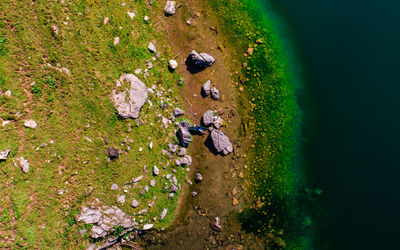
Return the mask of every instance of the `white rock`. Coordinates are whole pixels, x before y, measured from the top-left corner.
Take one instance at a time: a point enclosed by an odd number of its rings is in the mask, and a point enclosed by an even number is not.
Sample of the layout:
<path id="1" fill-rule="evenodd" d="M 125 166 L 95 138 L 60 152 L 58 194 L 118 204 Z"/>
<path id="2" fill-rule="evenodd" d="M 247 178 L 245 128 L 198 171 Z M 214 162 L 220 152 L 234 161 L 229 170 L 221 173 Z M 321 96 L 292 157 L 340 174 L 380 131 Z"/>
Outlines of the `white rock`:
<path id="1" fill-rule="evenodd" d="M 153 147 L 153 142 L 150 142 L 149 147 L 149 149 L 152 149 Z"/>
<path id="2" fill-rule="evenodd" d="M 111 189 L 112 190 L 118 190 L 119 188 L 120 187 L 116 184 L 112 184 Z"/>
<path id="3" fill-rule="evenodd" d="M 146 23 L 149 21 L 149 17 L 147 16 L 146 17 L 145 15 L 144 20 Z"/>
<path id="4" fill-rule="evenodd" d="M 0 161 L 4 161 L 6 160 L 8 156 L 10 151 L 12 150 L 10 149 L 5 149 L 7 150 L 0 151 Z"/>
<path id="5" fill-rule="evenodd" d="M 173 70 L 177 68 L 178 64 L 175 60 L 170 60 L 168 63 L 168 67 Z"/>
<path id="6" fill-rule="evenodd" d="M 27 120 L 26 122 L 25 120 L 24 126 L 30 128 L 35 129 L 37 127 L 37 123 L 33 120 Z"/>
<path id="7" fill-rule="evenodd" d="M 156 49 L 154 44 L 151 42 L 150 42 L 148 46 L 149 51 L 152 53 L 156 53 Z"/>
<path id="8" fill-rule="evenodd" d="M 153 166 L 153 173 L 155 176 L 159 175 L 160 171 L 157 166 Z"/>
<path id="9" fill-rule="evenodd" d="M 108 16 L 107 18 L 106 16 L 103 21 L 103 25 L 104 25 L 108 24 L 109 20 Z"/>
<path id="10" fill-rule="evenodd" d="M 139 202 L 135 199 L 134 199 L 131 204 L 131 206 L 135 208 L 139 206 Z"/>
<path id="11" fill-rule="evenodd" d="M 152 228 L 153 226 L 153 224 L 146 224 L 143 226 L 143 230 L 148 230 Z"/>
<path id="12" fill-rule="evenodd" d="M 164 208 L 160 216 L 161 221 L 163 219 L 164 219 L 168 211 L 168 209 Z"/>
<path id="13" fill-rule="evenodd" d="M 4 94 L 6 95 L 4 96 L 11 97 L 12 92 L 10 91 L 12 90 L 7 90 Z"/>
<path id="14" fill-rule="evenodd" d="M 3 127 L 10 123 L 10 121 L 3 121 L 2 124 Z"/>
<path id="15" fill-rule="evenodd" d="M 176 11 L 176 2 L 174 1 L 167 1 L 164 9 L 165 13 L 167 16 L 174 15 Z"/>
<path id="16" fill-rule="evenodd" d="M 127 11 L 128 16 L 132 19 L 135 17 L 135 13 L 133 12 Z"/>
<path id="17" fill-rule="evenodd" d="M 115 37 L 113 42 L 114 46 L 118 45 L 120 41 L 120 38 L 119 37 Z"/>
<path id="18" fill-rule="evenodd" d="M 24 157 L 20 157 L 16 159 L 18 160 L 16 161 L 18 161 L 21 168 L 24 173 L 28 173 L 29 171 L 29 165 L 28 161 L 23 158 Z"/>
<path id="19" fill-rule="evenodd" d="M 125 204 L 125 200 L 126 196 L 124 195 L 120 195 L 120 197 L 119 195 L 117 200 L 118 202 L 123 204 L 124 202 Z"/>

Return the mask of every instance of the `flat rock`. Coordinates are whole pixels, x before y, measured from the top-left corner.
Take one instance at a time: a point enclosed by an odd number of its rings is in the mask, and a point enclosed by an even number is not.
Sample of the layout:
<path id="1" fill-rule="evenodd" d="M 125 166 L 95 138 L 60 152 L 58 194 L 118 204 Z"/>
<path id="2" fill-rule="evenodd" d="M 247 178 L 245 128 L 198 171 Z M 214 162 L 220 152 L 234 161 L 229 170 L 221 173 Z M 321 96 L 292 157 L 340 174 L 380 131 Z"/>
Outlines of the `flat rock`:
<path id="1" fill-rule="evenodd" d="M 7 150 L 0 151 L 0 161 L 5 161 L 7 158 L 11 150 L 12 149 L 5 149 Z"/>
<path id="2" fill-rule="evenodd" d="M 139 202 L 135 199 L 134 199 L 131 204 L 132 207 L 135 208 L 139 206 Z"/>
<path id="3" fill-rule="evenodd" d="M 143 179 L 143 175 L 141 175 L 137 177 L 133 179 L 132 178 L 132 183 L 135 184 L 142 180 Z"/>
<path id="4" fill-rule="evenodd" d="M 192 140 L 191 135 L 188 128 L 186 127 L 180 127 L 177 132 L 177 135 L 180 142 L 181 146 L 186 147 L 188 147 Z"/>
<path id="5" fill-rule="evenodd" d="M 17 160 L 20 166 L 22 171 L 24 172 L 22 173 L 28 173 L 29 171 L 29 165 L 28 161 L 23 158 L 24 157 L 20 157 L 18 158 L 17 159 Z"/>
<path id="6" fill-rule="evenodd" d="M 176 2 L 174 1 L 167 1 L 164 9 L 165 15 L 168 16 L 174 15 L 176 11 Z"/>
<path id="7" fill-rule="evenodd" d="M 112 92 L 112 97 L 114 104 L 114 106 L 117 110 L 119 115 L 124 118 L 131 118 L 135 119 L 138 118 L 141 109 L 147 100 L 148 98 L 147 88 L 145 84 L 141 81 L 133 74 L 123 74 L 118 81 L 122 82 L 126 82 L 130 84 L 130 88 L 125 90 L 121 92 L 118 92 L 114 89 Z"/>
<path id="8" fill-rule="evenodd" d="M 165 218 L 168 211 L 168 209 L 164 208 L 160 216 L 160 218 L 161 220 Z"/>
<path id="9" fill-rule="evenodd" d="M 35 129 L 37 127 L 37 123 L 33 120 L 28 120 L 24 122 L 24 126 L 28 128 Z"/>
<path id="10" fill-rule="evenodd" d="M 153 224 L 146 224 L 143 226 L 143 230 L 148 230 L 152 228 L 153 226 Z"/>
<path id="11" fill-rule="evenodd" d="M 102 214 L 99 210 L 93 209 L 87 207 L 83 207 L 81 214 L 79 215 L 77 219 L 78 221 L 82 221 L 87 224 L 96 224 L 101 222 L 102 220 Z"/>
<path id="12" fill-rule="evenodd" d="M 214 147 L 217 151 L 217 152 L 222 154 L 223 155 L 227 155 L 232 152 L 233 152 L 233 147 L 229 139 L 221 130 L 215 129 L 210 133 L 210 138 Z"/>
<path id="13" fill-rule="evenodd" d="M 111 189 L 112 190 L 118 190 L 119 188 L 120 187 L 116 184 L 112 184 Z"/>
<path id="14" fill-rule="evenodd" d="M 215 59 L 210 55 L 206 53 L 200 53 L 200 55 L 205 61 L 208 67 L 209 66 L 210 66 L 215 63 Z"/>

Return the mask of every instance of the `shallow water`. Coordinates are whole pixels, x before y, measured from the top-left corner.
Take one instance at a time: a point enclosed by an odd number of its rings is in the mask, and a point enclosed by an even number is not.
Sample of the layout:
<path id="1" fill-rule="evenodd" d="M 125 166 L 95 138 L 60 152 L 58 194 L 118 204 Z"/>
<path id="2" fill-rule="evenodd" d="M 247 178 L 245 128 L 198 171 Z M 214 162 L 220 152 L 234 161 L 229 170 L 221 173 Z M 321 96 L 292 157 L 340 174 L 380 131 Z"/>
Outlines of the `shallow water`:
<path id="1" fill-rule="evenodd" d="M 397 227 L 400 222 L 397 212 L 400 208 L 399 182 L 397 180 L 400 173 L 400 160 L 397 156 L 399 149 L 400 133 L 398 127 L 400 116 L 398 109 L 400 105 L 400 83 L 398 73 L 400 50 L 400 31 L 398 27 L 400 23 L 400 1 L 391 0 L 381 1 L 327 0 L 323 1 L 313 0 L 282 0 L 278 1 L 264 0 L 269 1 L 286 21 L 292 33 L 288 38 L 287 31 L 283 32 L 283 39 L 291 39 L 300 57 L 302 71 L 295 72 L 305 83 L 306 92 L 301 94 L 299 101 L 303 109 L 304 117 L 304 134 L 307 140 L 304 149 L 310 181 L 313 187 L 324 190 L 320 202 L 322 211 L 328 212 L 318 222 L 317 249 L 397 249 Z"/>

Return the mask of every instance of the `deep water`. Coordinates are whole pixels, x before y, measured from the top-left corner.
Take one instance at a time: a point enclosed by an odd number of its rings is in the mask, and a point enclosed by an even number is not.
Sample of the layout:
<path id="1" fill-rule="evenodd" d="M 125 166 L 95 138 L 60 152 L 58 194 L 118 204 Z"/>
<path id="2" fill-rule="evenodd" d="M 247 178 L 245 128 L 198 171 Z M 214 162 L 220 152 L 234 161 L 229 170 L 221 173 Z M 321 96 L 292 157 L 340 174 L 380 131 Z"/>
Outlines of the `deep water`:
<path id="1" fill-rule="evenodd" d="M 288 47 L 288 53 L 294 53 L 292 67 L 296 76 L 305 85 L 300 89 L 299 100 L 303 115 L 304 157 L 310 185 L 323 190 L 318 206 L 314 207 L 314 215 L 320 215 L 312 222 L 318 227 L 315 249 L 398 249 L 397 237 L 400 220 L 397 214 L 400 209 L 400 159 L 399 155 L 400 87 L 399 75 L 400 41 L 400 1 L 390 0 L 377 1 L 333 0 L 267 0 L 285 21 L 286 25 L 277 24 L 282 30 L 282 38 Z"/>

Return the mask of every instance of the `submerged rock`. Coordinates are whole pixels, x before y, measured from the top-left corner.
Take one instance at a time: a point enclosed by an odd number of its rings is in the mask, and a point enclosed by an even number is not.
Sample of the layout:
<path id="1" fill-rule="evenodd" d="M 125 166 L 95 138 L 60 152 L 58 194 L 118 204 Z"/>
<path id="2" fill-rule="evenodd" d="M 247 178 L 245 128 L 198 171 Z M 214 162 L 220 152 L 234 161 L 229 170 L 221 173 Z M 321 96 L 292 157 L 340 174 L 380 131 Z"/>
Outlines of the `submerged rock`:
<path id="1" fill-rule="evenodd" d="M 217 151 L 217 152 L 222 154 L 223 155 L 227 155 L 232 152 L 233 152 L 233 147 L 229 139 L 221 130 L 215 129 L 210 133 L 210 138 L 214 147 Z"/>
<path id="2" fill-rule="evenodd" d="M 117 110 L 120 116 L 124 118 L 134 118 L 134 119 L 138 118 L 141 109 L 145 103 L 148 98 L 147 89 L 146 85 L 141 81 L 133 74 L 123 74 L 119 80 L 121 82 L 126 82 L 130 84 L 130 88 L 124 91 L 118 93 L 115 89 L 112 92 L 112 98 L 114 102 L 114 106 Z"/>
<path id="3" fill-rule="evenodd" d="M 174 15 L 176 11 L 176 2 L 174 1 L 167 1 L 164 9 L 165 15 L 168 16 Z"/>

